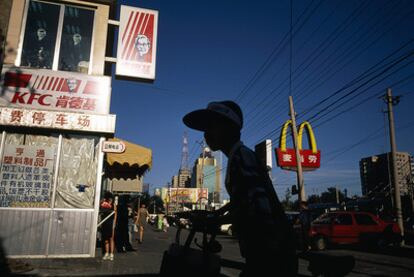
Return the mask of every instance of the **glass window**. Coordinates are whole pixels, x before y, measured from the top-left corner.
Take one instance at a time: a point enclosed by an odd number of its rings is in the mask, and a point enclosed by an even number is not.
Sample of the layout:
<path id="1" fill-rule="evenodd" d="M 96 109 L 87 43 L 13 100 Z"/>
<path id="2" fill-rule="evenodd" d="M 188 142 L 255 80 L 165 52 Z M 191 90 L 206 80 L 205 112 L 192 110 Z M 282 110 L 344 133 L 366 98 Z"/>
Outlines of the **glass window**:
<path id="1" fill-rule="evenodd" d="M 0 173 L 0 207 L 50 207 L 50 201 L 53 189 L 54 168 L 58 142 L 58 138 L 56 135 L 46 136 L 15 134 L 6 134 L 6 141 L 3 154 Z"/>
<path id="2" fill-rule="evenodd" d="M 377 225 L 377 223 L 370 215 L 362 214 L 355 214 L 355 219 L 358 225 Z"/>
<path id="3" fill-rule="evenodd" d="M 71 135 L 64 138 L 63 139 L 58 177 L 58 182 L 56 192 L 56 197 L 55 208 L 93 208 L 94 200 L 98 161 L 98 152 L 99 141 L 97 137 L 90 137 Z"/>
<path id="4" fill-rule="evenodd" d="M 20 65 L 35 68 L 41 68 L 88 73 L 91 52 L 94 15 L 94 9 L 80 8 L 69 5 L 48 3 L 31 0 L 29 4 L 26 22 Z M 55 49 L 56 45 L 60 40 L 59 51 L 59 58 L 55 56 Z M 61 11 L 64 12 L 61 19 Z M 55 59 L 59 61 L 54 64 Z"/>
<path id="5" fill-rule="evenodd" d="M 44 68 L 51 69 L 52 67 L 56 41 L 57 37 L 60 6 L 55 4 L 49 4 L 42 2 L 30 1 L 28 11 L 25 31 L 20 65 L 37 68 Z"/>
<path id="6" fill-rule="evenodd" d="M 353 222 L 352 217 L 350 214 L 338 214 L 335 219 L 335 224 L 340 225 L 352 225 Z"/>
<path id="7" fill-rule="evenodd" d="M 332 220 L 333 215 L 328 213 L 326 213 L 322 215 L 315 220 L 314 223 L 319 224 L 329 224 L 333 221 Z"/>
<path id="8" fill-rule="evenodd" d="M 89 66 L 91 48 L 93 25 L 94 15 L 94 11 L 70 6 L 66 6 L 63 25 L 62 36 L 60 49 L 59 70 L 72 71 L 87 73 Z"/>

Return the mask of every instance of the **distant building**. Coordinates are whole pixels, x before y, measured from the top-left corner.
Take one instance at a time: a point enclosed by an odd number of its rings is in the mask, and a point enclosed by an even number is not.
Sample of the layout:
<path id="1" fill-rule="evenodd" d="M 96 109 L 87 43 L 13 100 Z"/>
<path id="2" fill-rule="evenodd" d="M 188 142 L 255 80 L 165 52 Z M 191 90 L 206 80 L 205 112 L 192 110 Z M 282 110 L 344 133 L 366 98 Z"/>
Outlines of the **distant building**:
<path id="1" fill-rule="evenodd" d="M 203 151 L 195 162 L 193 169 L 191 181 L 191 187 L 198 188 L 207 188 L 209 193 L 209 202 L 217 203 L 220 202 L 221 178 L 221 172 L 219 164 L 209 148 L 205 147 Z"/>
<path id="2" fill-rule="evenodd" d="M 172 187 L 177 188 L 177 187 L 182 188 L 186 188 L 190 187 L 191 179 L 191 171 L 188 169 L 180 169 L 178 173 L 178 175 L 173 176 L 172 179 Z"/>
<path id="3" fill-rule="evenodd" d="M 383 154 L 367 157 L 360 160 L 360 170 L 362 194 L 371 199 L 383 199 L 385 203 L 392 204 L 393 200 L 393 193 L 394 187 L 392 183 L 393 178 L 392 173 L 391 153 L 383 153 Z M 412 198 L 412 185 L 411 185 L 413 178 L 413 158 L 409 153 L 403 152 L 397 152 L 396 156 L 397 158 L 397 181 L 400 189 L 401 197 Z"/>

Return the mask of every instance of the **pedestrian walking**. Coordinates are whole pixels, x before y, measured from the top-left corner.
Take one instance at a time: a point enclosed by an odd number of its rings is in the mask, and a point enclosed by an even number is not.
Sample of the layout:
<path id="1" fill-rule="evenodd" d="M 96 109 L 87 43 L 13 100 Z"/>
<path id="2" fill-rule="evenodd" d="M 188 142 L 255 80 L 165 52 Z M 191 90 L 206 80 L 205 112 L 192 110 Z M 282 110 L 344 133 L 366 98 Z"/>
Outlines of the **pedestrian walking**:
<path id="1" fill-rule="evenodd" d="M 113 196 L 111 192 L 107 191 L 104 193 L 104 197 L 100 204 L 100 212 L 101 210 L 103 220 L 106 220 L 102 224 L 101 230 L 101 234 L 102 240 L 104 244 L 105 253 L 102 260 L 114 260 L 114 250 L 115 246 L 114 237 L 114 232 L 116 221 L 116 208 L 113 203 Z"/>
<path id="2" fill-rule="evenodd" d="M 312 220 L 311 214 L 306 201 L 301 201 L 300 206 L 299 221 L 301 226 L 302 242 L 302 249 L 304 252 L 310 250 L 311 248 L 311 243 L 309 234 Z"/>
<path id="3" fill-rule="evenodd" d="M 123 253 L 127 251 L 134 251 L 134 250 L 129 240 L 128 215 L 128 205 L 129 195 L 121 195 L 119 198 L 119 203 L 117 209 L 117 217 L 118 219 L 116 225 L 116 247 L 118 253 Z"/>
<path id="4" fill-rule="evenodd" d="M 139 241 L 137 241 L 141 244 L 143 241 L 144 231 L 146 227 L 147 223 L 147 220 L 149 216 L 149 213 L 147 209 L 145 204 L 141 204 L 141 206 L 138 210 L 137 212 L 137 216 L 136 225 L 138 225 L 139 231 Z"/>
<path id="5" fill-rule="evenodd" d="M 221 150 L 228 158 L 225 186 L 231 201 L 226 205 L 214 212 L 219 217 L 210 219 L 210 224 L 218 224 L 231 223 L 234 235 L 238 238 L 241 254 L 247 261 L 241 275 L 242 276 L 297 276 L 297 262 L 295 239 L 293 228 L 289 223 L 265 167 L 261 165 L 254 151 L 243 145 L 240 140 L 243 123 L 243 116 L 240 108 L 234 101 L 210 102 L 206 109 L 202 109 L 191 112 L 184 116 L 183 121 L 190 128 L 203 131 L 205 140 L 212 151 Z"/>
<path id="6" fill-rule="evenodd" d="M 162 228 L 163 232 L 167 232 L 169 227 L 169 222 L 168 224 L 167 216 L 165 216 L 163 217 Z"/>

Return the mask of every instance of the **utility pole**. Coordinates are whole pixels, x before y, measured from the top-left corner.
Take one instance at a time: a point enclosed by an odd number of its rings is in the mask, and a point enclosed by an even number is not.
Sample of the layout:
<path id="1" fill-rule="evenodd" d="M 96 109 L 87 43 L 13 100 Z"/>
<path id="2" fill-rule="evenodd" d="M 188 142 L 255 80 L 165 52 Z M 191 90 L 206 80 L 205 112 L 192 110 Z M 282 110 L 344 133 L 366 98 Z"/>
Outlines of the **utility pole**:
<path id="1" fill-rule="evenodd" d="M 168 199 L 166 207 L 166 215 L 170 214 L 169 213 L 169 207 L 171 199 L 171 191 L 170 182 L 167 183 L 168 195 Z"/>
<path id="2" fill-rule="evenodd" d="M 304 201 L 306 200 L 304 184 L 303 177 L 303 173 L 300 153 L 298 145 L 298 137 L 296 123 L 295 113 L 293 105 L 293 100 L 292 96 L 289 96 L 290 115 L 292 123 L 292 125 L 293 141 L 296 155 L 297 167 L 297 181 L 299 193 L 298 192 L 299 202 Z"/>
<path id="3" fill-rule="evenodd" d="M 397 149 L 396 144 L 394 124 L 393 105 L 397 105 L 399 101 L 399 97 L 393 97 L 391 88 L 387 88 L 387 93 L 385 97 L 385 102 L 387 103 L 388 107 L 389 128 L 390 132 L 391 153 L 392 169 L 392 173 L 394 188 L 395 208 L 397 216 L 398 223 L 401 233 L 402 238 L 404 238 L 404 230 L 402 213 L 402 209 L 400 193 L 400 189 L 398 184 L 397 171 L 396 155 Z M 402 240 L 401 244 L 404 245 L 404 240 Z"/>

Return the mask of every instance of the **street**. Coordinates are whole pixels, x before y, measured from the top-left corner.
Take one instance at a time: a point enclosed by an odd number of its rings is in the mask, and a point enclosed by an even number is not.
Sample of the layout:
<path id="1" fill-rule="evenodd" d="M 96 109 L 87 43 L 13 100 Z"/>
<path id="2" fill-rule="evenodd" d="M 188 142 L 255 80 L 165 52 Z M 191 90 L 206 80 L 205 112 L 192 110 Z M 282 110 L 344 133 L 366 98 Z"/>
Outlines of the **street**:
<path id="1" fill-rule="evenodd" d="M 145 233 L 143 244 L 133 244 L 137 251 L 124 253 L 116 253 L 114 261 L 103 261 L 100 247 L 95 258 L 44 259 L 13 260 L 11 268 L 13 273 L 17 276 L 135 276 L 157 276 L 159 271 L 163 252 L 175 238 L 176 227 L 170 227 L 167 233 L 160 232 L 149 226 Z M 391 276 L 411 276 L 414 271 L 414 248 L 390 249 L 374 252 L 341 248 L 322 252 L 331 255 L 353 255 L 356 261 L 355 267 L 351 273 L 347 275 L 351 277 L 374 276 L 380 277 Z M 222 261 L 222 267 L 221 272 L 223 276 L 238 276 L 244 261 L 239 253 L 237 241 L 226 235 L 221 235 L 217 237 L 223 248 L 221 253 Z M 299 276 L 313 276 L 307 269 L 309 263 L 305 259 L 300 259 L 299 270 Z M 182 242 L 184 241 L 187 231 L 181 233 Z M 277 267 L 273 275 L 277 276 Z"/>

